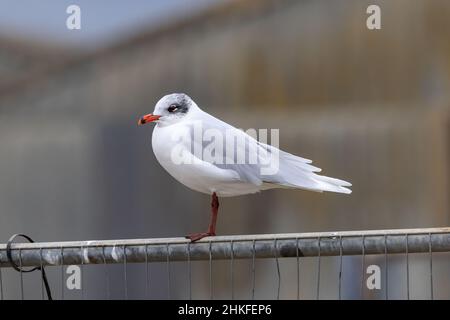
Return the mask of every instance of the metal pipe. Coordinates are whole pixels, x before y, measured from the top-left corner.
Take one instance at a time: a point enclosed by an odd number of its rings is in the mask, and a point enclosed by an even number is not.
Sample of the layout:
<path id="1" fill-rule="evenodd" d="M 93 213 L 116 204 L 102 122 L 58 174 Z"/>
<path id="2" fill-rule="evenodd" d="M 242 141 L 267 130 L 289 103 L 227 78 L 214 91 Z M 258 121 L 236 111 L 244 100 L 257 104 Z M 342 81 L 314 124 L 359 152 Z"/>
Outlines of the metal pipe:
<path id="1" fill-rule="evenodd" d="M 320 240 L 320 256 L 360 255 L 362 251 L 362 238 L 364 238 L 364 254 L 385 254 L 385 245 L 387 253 L 406 253 L 406 235 L 408 235 L 408 253 L 429 252 L 431 235 L 431 248 L 433 252 L 450 252 L 450 228 L 428 228 L 426 229 L 408 229 L 386 230 L 331 232 L 279 234 L 228 236 L 222 236 L 206 238 L 189 245 L 188 239 L 180 238 L 117 240 L 91 241 L 31 243 L 16 243 L 11 246 L 12 259 L 17 265 L 28 266 L 36 266 L 61 265 L 88 264 L 149 262 L 185 261 L 189 260 L 232 259 L 273 258 L 275 253 L 278 257 L 313 257 L 319 254 L 319 238 Z M 0 244 L 0 267 L 10 267 L 7 257 L 5 244 Z M 64 259 L 60 258 L 62 247 L 64 251 Z M 123 254 L 126 247 L 126 256 Z"/>

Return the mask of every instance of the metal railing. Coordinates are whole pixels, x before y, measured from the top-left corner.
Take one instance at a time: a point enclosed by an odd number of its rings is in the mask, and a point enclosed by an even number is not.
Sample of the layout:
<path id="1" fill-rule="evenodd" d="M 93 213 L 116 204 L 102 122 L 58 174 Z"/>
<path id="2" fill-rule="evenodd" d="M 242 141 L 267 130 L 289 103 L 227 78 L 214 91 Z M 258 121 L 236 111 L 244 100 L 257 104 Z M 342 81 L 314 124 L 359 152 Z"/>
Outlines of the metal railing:
<path id="1" fill-rule="evenodd" d="M 202 260 L 209 261 L 210 296 L 212 299 L 212 261 L 229 259 L 232 291 L 231 297 L 234 297 L 233 286 L 234 268 L 235 260 L 245 259 L 251 262 L 252 297 L 255 297 L 255 259 L 273 259 L 276 264 L 277 279 L 276 298 L 280 297 L 281 276 L 279 259 L 293 258 L 296 263 L 296 274 L 290 276 L 297 284 L 297 289 L 292 298 L 300 298 L 300 260 L 313 256 L 317 261 L 314 273 L 317 279 L 316 298 L 319 298 L 321 275 L 321 258 L 333 256 L 338 257 L 338 294 L 337 298 L 341 298 L 343 256 L 357 255 L 362 257 L 361 268 L 365 268 L 365 257 L 369 255 L 381 255 L 385 262 L 384 271 L 386 290 L 385 297 L 388 298 L 387 288 L 388 274 L 387 256 L 395 254 L 405 253 L 407 298 L 410 298 L 410 254 L 425 253 L 429 262 L 429 272 L 427 276 L 430 282 L 430 298 L 434 298 L 433 267 L 433 254 L 441 252 L 450 253 L 450 228 L 430 228 L 426 229 L 411 229 L 333 232 L 228 236 L 207 237 L 193 244 L 183 238 L 117 240 L 33 243 L 10 243 L 10 248 L 5 244 L 0 244 L 0 293 L 2 299 L 6 290 L 1 271 L 16 265 L 21 270 L 26 267 L 44 267 L 73 265 L 84 266 L 95 264 L 123 264 L 124 289 L 126 299 L 128 295 L 127 277 L 131 274 L 127 269 L 131 263 L 144 263 L 146 267 L 146 281 L 148 285 L 148 264 L 165 262 L 167 269 L 167 275 L 169 298 L 171 285 L 170 263 L 185 260 L 189 280 L 189 297 L 192 298 L 192 262 Z M 23 275 L 20 271 L 21 297 L 23 298 Z M 363 286 L 365 278 L 353 280 Z M 64 270 L 62 269 L 60 282 L 64 282 Z M 61 288 L 61 298 L 64 298 L 64 288 Z M 450 271 L 447 275 L 447 283 L 450 278 Z M 445 259 L 450 259 L 449 254 Z"/>

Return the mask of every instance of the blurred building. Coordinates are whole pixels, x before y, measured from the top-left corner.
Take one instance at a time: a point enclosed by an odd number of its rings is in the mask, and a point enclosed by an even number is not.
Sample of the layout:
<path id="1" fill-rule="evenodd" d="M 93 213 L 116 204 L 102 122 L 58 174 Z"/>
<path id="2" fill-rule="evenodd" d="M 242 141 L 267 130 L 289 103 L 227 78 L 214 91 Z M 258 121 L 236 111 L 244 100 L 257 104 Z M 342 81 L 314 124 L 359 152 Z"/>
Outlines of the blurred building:
<path id="1" fill-rule="evenodd" d="M 450 18 L 450 4 L 447 0 L 347 1 L 300 1 L 242 0 L 222 3 L 203 12 L 147 30 L 110 48 L 87 54 L 78 53 L 31 44 L 12 45 L 12 40 L 0 40 L 0 208 L 1 214 L 0 233 L 5 241 L 12 233 L 23 232 L 36 239 L 49 241 L 177 236 L 206 228 L 209 215 L 209 197 L 187 189 L 174 180 L 158 165 L 150 147 L 151 127 L 137 128 L 138 116 L 152 111 L 155 103 L 162 95 L 172 92 L 187 92 L 203 109 L 241 128 L 280 128 L 281 148 L 313 160 L 327 175 L 351 181 L 354 186 L 352 196 L 281 190 L 223 200 L 218 225 L 220 234 L 267 233 L 449 226 L 449 158 Z M 382 30 L 372 31 L 366 28 L 366 6 L 376 3 L 382 8 Z M 450 286 L 437 293 L 449 296 Z M 353 287 L 348 285 L 347 296 L 352 297 Z M 413 284 L 420 294 L 420 280 Z M 421 273 L 420 266 L 411 272 Z M 218 277 L 217 284 L 227 281 Z"/>

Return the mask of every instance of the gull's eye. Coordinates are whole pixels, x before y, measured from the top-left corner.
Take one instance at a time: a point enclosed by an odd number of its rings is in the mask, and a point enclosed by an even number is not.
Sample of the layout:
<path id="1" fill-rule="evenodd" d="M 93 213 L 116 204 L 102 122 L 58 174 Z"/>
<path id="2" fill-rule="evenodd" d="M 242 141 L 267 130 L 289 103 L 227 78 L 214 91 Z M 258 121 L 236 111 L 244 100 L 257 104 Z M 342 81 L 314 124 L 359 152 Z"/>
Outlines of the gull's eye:
<path id="1" fill-rule="evenodd" d="M 171 113 L 175 112 L 178 108 L 178 106 L 176 105 L 170 105 L 168 109 L 169 112 Z"/>

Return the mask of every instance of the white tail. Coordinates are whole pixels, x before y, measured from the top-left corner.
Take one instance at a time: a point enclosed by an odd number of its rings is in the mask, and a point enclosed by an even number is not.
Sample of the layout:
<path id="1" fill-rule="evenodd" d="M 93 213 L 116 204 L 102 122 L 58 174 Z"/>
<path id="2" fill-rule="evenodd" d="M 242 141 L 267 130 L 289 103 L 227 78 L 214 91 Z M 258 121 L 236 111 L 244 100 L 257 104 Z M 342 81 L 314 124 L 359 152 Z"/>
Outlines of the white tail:
<path id="1" fill-rule="evenodd" d="M 325 191 L 349 194 L 353 191 L 348 188 L 353 185 L 346 181 L 316 174 L 315 172 L 320 172 L 321 169 L 311 165 L 312 161 L 311 160 L 299 157 L 280 150 L 279 152 L 280 162 L 279 172 L 275 175 L 271 177 L 269 176 L 264 177 L 264 182 L 274 183 L 282 187 L 297 188 L 319 192 Z"/>

